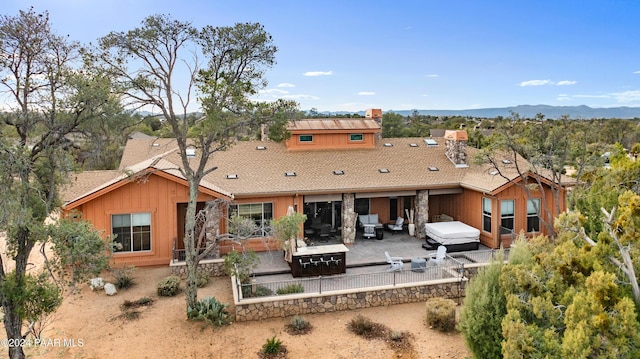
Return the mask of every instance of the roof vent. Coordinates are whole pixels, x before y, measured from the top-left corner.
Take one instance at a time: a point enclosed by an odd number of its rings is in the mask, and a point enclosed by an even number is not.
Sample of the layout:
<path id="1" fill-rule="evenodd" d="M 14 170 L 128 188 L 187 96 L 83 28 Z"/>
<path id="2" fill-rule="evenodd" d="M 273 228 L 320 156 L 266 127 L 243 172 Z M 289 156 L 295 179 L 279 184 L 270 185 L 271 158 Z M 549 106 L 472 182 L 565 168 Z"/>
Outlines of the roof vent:
<path id="1" fill-rule="evenodd" d="M 229 174 L 225 176 L 227 177 L 225 178 L 230 179 L 238 179 L 238 175 L 236 174 Z"/>
<path id="2" fill-rule="evenodd" d="M 390 173 L 390 170 L 387 168 L 380 168 L 379 171 L 381 173 Z"/>
<path id="3" fill-rule="evenodd" d="M 512 162 L 511 160 L 507 159 L 503 159 L 502 162 L 504 164 L 511 164 Z"/>
<path id="4" fill-rule="evenodd" d="M 416 143 L 410 143 L 409 146 L 412 147 L 418 147 L 420 146 Z"/>
<path id="5" fill-rule="evenodd" d="M 256 146 L 256 150 L 265 150 L 267 149 L 266 146 Z"/>
<path id="6" fill-rule="evenodd" d="M 346 173 L 342 170 L 334 170 L 333 173 L 335 175 L 343 175 Z"/>
<path id="7" fill-rule="evenodd" d="M 384 143 L 384 147 L 393 147 L 393 144 L 391 143 Z"/>
<path id="8" fill-rule="evenodd" d="M 493 176 L 494 176 L 498 174 L 499 172 L 497 170 L 493 170 L 488 173 Z"/>
<path id="9" fill-rule="evenodd" d="M 160 146 L 159 143 L 152 143 L 151 146 L 154 147 L 159 147 Z"/>
<path id="10" fill-rule="evenodd" d="M 432 171 L 439 171 L 439 168 L 434 166 L 431 166 L 427 168 L 429 169 L 427 170 Z"/>
<path id="11" fill-rule="evenodd" d="M 288 177 L 293 177 L 297 176 L 296 172 L 285 172 L 285 176 Z"/>

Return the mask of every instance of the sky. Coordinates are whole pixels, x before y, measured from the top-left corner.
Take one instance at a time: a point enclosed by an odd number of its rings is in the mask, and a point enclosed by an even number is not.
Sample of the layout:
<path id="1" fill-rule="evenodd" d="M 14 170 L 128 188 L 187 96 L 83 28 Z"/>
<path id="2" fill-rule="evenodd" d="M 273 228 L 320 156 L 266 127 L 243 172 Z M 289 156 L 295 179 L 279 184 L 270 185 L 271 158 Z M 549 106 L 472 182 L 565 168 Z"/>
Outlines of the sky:
<path id="1" fill-rule="evenodd" d="M 48 11 L 54 31 L 82 43 L 93 42 L 112 31 L 127 31 L 139 26 L 146 16 L 166 13 L 178 20 L 191 22 L 196 26 L 230 26 L 239 22 L 259 22 L 271 36 L 278 49 L 276 63 L 266 74 L 268 86 L 261 91 L 258 100 L 270 101 L 281 98 L 296 100 L 302 110 L 357 112 L 380 107 L 383 111 L 404 110 L 453 110 L 531 105 L 610 107 L 625 106 L 640 108 L 640 1 L 632 0 L 520 0 L 516 1 L 472 0 L 420 0 L 368 1 L 354 0 L 247 0 L 241 1 L 187 0 L 2 0 L 2 15 L 14 16 L 32 6 L 36 12 Z"/>

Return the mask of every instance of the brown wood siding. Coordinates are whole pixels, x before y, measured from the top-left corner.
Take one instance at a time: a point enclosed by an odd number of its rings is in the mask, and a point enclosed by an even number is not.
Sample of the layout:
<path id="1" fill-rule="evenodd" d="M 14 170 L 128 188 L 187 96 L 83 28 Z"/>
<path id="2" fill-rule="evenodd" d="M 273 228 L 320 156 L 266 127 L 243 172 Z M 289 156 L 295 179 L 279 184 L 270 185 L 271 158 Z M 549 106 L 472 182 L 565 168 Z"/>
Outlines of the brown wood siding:
<path id="1" fill-rule="evenodd" d="M 378 197 L 376 198 L 370 198 L 370 206 L 369 213 L 374 214 L 378 214 L 379 222 L 383 224 L 390 223 L 389 214 L 389 197 Z"/>
<path id="2" fill-rule="evenodd" d="M 433 215 L 445 214 L 454 217 L 455 220 L 459 220 L 462 216 L 465 209 L 461 203 L 464 203 L 462 194 L 446 194 L 442 195 L 429 195 L 429 221 Z"/>
<path id="3" fill-rule="evenodd" d="M 329 149 L 371 148 L 374 148 L 375 144 L 375 138 L 374 133 L 369 133 L 358 130 L 354 130 L 349 132 L 333 133 L 315 133 L 312 131 L 308 131 L 292 134 L 291 138 L 287 141 L 287 149 L 292 150 Z M 299 137 L 300 134 L 305 135 L 313 135 L 313 142 L 300 142 Z M 363 141 L 350 141 L 350 134 L 363 134 Z"/>
<path id="4" fill-rule="evenodd" d="M 105 237 L 111 234 L 111 215 L 132 213 L 147 212 L 151 213 L 151 251 L 135 253 L 115 253 L 113 257 L 115 264 L 130 264 L 136 266 L 167 265 L 172 258 L 172 251 L 174 240 L 177 236 L 177 202 L 188 202 L 188 190 L 186 186 L 157 175 L 150 175 L 146 182 L 130 182 L 81 205 L 78 209 L 83 213 L 83 217 L 91 222 L 95 228 L 103 232 Z M 210 201 L 213 197 L 206 195 L 199 195 L 199 201 Z"/>
<path id="5" fill-rule="evenodd" d="M 481 243 L 491 248 L 510 247 L 512 235 L 500 235 L 501 218 L 500 213 L 500 200 L 514 200 L 515 206 L 514 230 L 515 234 L 526 230 L 527 220 L 527 193 L 515 184 L 507 187 L 495 196 L 488 195 L 468 189 L 464 190 L 462 194 L 456 195 L 434 195 L 429 197 L 429 215 L 440 214 L 447 214 L 458 220 L 481 230 L 480 239 Z M 482 228 L 482 198 L 490 198 L 492 202 L 492 232 L 485 232 Z M 545 192 L 547 204 L 551 209 L 555 218 L 558 214 L 554 207 L 553 194 L 547 186 Z M 566 190 L 560 193 L 561 211 L 566 210 Z M 542 197 L 542 192 L 534 191 L 531 198 L 538 198 Z M 540 227 L 542 234 L 549 234 L 541 221 Z M 540 205 L 544 205 L 543 200 Z"/>

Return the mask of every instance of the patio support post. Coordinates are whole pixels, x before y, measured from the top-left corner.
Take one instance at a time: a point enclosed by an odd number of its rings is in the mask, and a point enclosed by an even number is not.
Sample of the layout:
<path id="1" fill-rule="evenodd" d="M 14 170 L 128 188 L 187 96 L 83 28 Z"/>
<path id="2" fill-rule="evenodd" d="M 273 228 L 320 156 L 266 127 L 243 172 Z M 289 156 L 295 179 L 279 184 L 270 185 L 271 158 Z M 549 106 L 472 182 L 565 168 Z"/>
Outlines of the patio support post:
<path id="1" fill-rule="evenodd" d="M 417 192 L 415 207 L 416 207 L 416 215 L 415 219 L 416 223 L 416 234 L 417 238 L 425 239 L 424 224 L 428 223 L 429 213 L 429 195 L 428 190 L 421 190 Z"/>
<path id="2" fill-rule="evenodd" d="M 356 234 L 356 221 L 357 215 L 355 211 L 355 195 L 352 193 L 344 193 L 342 200 L 342 239 L 344 244 L 352 244 L 355 242 Z"/>

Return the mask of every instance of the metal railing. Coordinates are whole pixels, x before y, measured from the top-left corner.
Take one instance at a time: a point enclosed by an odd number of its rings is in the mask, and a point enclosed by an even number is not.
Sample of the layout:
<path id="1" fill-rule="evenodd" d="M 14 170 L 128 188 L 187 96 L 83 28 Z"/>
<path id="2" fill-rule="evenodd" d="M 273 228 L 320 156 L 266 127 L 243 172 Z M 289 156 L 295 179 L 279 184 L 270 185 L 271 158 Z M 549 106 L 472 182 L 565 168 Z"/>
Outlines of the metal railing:
<path id="1" fill-rule="evenodd" d="M 305 294 L 312 293 L 321 294 L 327 292 L 384 286 L 394 286 L 413 283 L 434 281 L 445 279 L 454 279 L 463 280 L 464 263 L 448 255 L 446 260 L 440 265 L 428 265 L 424 268 L 415 268 L 389 272 L 385 271 L 357 274 L 345 274 L 294 279 L 288 280 L 264 281 L 259 277 L 253 279 L 251 283 L 244 283 L 236 282 L 240 300 L 249 298 L 277 296 L 277 290 L 289 288 L 294 285 L 302 287 Z"/>
<path id="2" fill-rule="evenodd" d="M 451 256 L 456 259 L 466 264 L 488 264 L 497 258 L 500 250 L 492 249 L 487 250 L 467 251 L 466 252 L 452 253 Z M 504 260 L 507 260 L 509 255 L 509 249 L 502 249 L 504 256 Z"/>
<path id="3" fill-rule="evenodd" d="M 172 250 L 172 260 L 174 263 L 177 262 L 181 262 L 186 260 L 186 250 L 184 249 L 177 249 L 177 241 L 174 237 L 174 242 Z M 204 258 L 216 258 L 216 254 L 212 251 Z M 198 255 L 203 253 L 206 249 L 207 248 L 199 248 L 198 251 Z"/>

